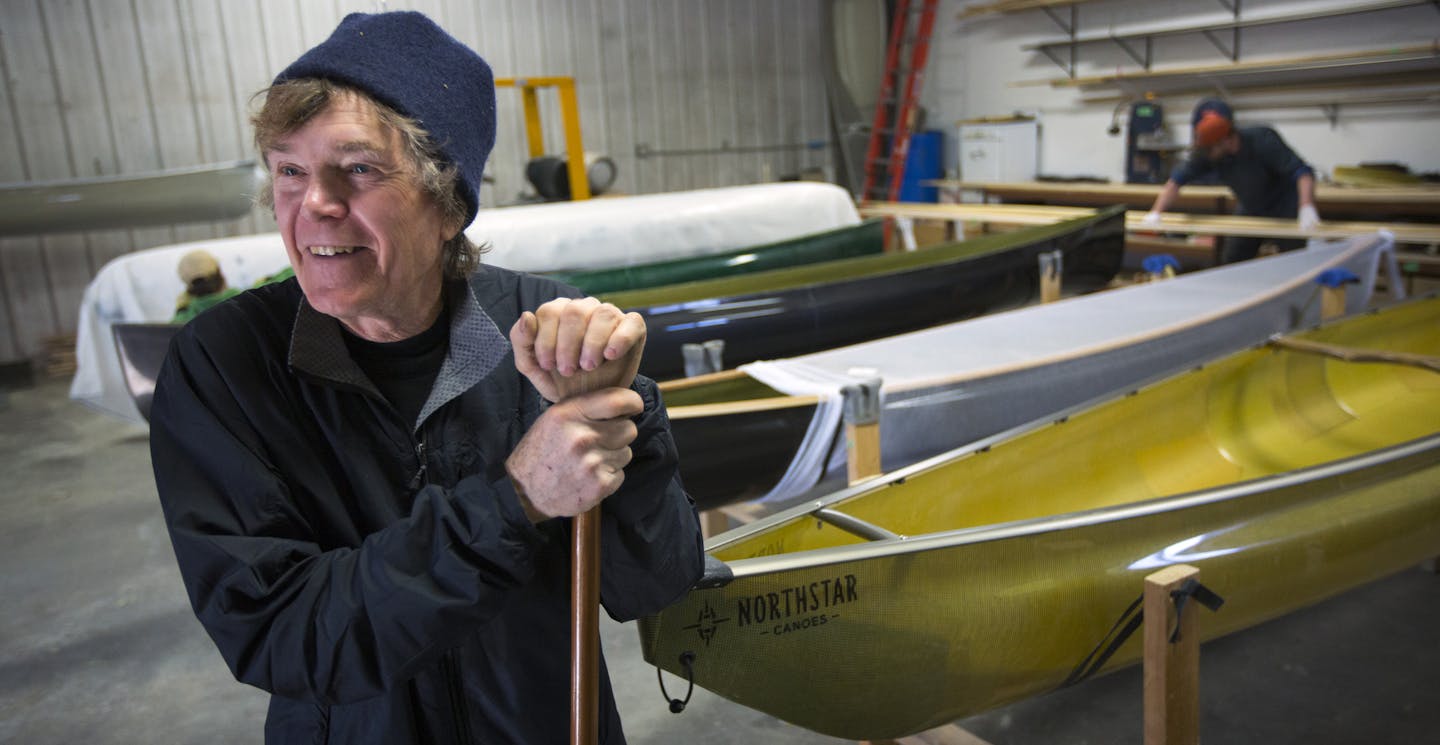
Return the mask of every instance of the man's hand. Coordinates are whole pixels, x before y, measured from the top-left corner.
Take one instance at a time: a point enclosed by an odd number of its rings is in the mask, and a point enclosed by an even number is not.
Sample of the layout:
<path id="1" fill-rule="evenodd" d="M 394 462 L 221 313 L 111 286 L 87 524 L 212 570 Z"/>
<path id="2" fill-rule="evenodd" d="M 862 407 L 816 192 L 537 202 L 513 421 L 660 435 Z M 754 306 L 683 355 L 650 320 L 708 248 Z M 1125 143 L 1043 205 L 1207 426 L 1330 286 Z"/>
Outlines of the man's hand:
<path id="1" fill-rule="evenodd" d="M 1311 204 L 1305 204 L 1299 207 L 1298 218 L 1299 229 L 1305 232 L 1310 232 L 1314 231 L 1320 227 L 1321 221 L 1316 208 Z"/>
<path id="2" fill-rule="evenodd" d="M 1152 210 L 1143 216 L 1139 223 L 1145 227 L 1159 227 L 1162 220 L 1162 217 L 1160 212 Z"/>
<path id="3" fill-rule="evenodd" d="M 613 305 L 591 298 L 576 299 L 560 298 L 543 304 L 535 313 L 524 312 L 510 331 L 516 366 L 548 401 L 559 402 L 573 394 L 613 387 L 628 388 L 637 373 L 647 333 L 643 318 L 637 313 L 623 313 Z"/>
<path id="4" fill-rule="evenodd" d="M 506 461 L 506 469 L 521 498 L 522 505 L 534 523 L 550 518 L 574 516 L 587 511 L 618 490 L 624 479 L 623 469 L 631 460 L 630 444 L 637 435 L 636 425 L 629 419 L 643 411 L 642 398 L 632 390 L 613 387 L 569 397 L 546 410 L 524 436 Z"/>

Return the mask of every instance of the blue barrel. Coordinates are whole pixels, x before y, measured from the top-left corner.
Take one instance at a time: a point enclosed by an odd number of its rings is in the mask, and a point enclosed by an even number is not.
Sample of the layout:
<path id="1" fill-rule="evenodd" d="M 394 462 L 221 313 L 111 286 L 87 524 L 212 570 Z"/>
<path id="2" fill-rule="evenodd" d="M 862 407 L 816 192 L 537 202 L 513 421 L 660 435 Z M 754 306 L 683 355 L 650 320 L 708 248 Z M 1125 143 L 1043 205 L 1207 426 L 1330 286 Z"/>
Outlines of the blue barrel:
<path id="1" fill-rule="evenodd" d="M 942 130 L 926 130 L 912 134 L 898 200 L 906 202 L 938 202 L 938 186 L 922 186 L 922 182 L 943 178 L 943 160 L 944 136 Z"/>

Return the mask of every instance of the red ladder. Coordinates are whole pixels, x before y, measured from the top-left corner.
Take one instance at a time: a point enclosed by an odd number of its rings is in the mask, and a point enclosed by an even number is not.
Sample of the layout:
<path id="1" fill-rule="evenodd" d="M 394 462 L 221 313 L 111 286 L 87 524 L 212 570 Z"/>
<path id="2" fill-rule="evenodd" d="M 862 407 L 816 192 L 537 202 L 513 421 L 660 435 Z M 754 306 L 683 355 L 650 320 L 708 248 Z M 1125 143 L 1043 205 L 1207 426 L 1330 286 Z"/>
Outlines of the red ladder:
<path id="1" fill-rule="evenodd" d="M 912 0 L 897 0 L 886 53 L 885 68 L 865 160 L 865 175 L 861 196 L 861 202 L 884 201 L 898 201 L 910 142 L 917 112 L 917 98 L 922 85 L 938 0 L 920 0 L 918 13 L 912 10 Z M 885 237 L 888 246 L 892 220 L 886 220 Z M 888 141 L 888 155 L 882 155 Z"/>

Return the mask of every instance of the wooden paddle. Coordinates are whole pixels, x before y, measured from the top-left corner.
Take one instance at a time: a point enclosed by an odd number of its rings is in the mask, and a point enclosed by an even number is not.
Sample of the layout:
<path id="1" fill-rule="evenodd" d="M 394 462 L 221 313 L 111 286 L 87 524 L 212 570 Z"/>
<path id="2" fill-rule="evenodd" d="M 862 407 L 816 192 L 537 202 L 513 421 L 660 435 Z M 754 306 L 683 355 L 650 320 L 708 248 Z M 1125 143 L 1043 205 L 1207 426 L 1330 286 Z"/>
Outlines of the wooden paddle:
<path id="1" fill-rule="evenodd" d="M 571 687 L 570 744 L 575 745 L 593 745 L 598 739 L 598 625 L 600 540 L 601 517 L 598 506 L 572 519 L 571 576 Z"/>
<path id="2" fill-rule="evenodd" d="M 598 739 L 598 660 L 599 640 L 598 627 L 601 515 L 599 505 L 572 518 L 571 577 L 571 709 L 569 742 L 573 745 L 594 745 Z M 603 361 L 592 371 L 579 370 L 568 376 L 552 375 L 556 402 L 608 387 L 629 385 L 635 376 L 644 346 L 643 333 L 639 341 L 621 358 Z"/>
<path id="3" fill-rule="evenodd" d="M 598 623 L 601 521 L 600 507 L 596 506 L 572 519 L 571 572 L 571 687 L 569 744 L 574 745 L 594 745 L 598 740 Z M 556 377 L 561 400 L 602 387 L 594 372 L 581 372 L 568 378 Z"/>

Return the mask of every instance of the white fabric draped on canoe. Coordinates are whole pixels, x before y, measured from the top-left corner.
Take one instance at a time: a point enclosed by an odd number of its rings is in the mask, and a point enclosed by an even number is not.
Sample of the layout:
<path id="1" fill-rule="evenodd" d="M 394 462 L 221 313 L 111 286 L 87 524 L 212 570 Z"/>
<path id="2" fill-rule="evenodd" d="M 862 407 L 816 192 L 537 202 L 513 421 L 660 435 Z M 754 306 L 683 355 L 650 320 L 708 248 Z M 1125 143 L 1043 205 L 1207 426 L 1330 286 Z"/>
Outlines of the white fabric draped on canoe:
<path id="1" fill-rule="evenodd" d="M 740 366 L 752 377 L 788 395 L 817 395 L 822 398 L 803 443 L 783 478 L 762 500 L 778 501 L 841 486 L 846 475 L 844 437 L 837 437 L 842 412 L 841 387 L 878 374 L 882 379 L 881 441 L 883 470 L 889 471 L 1266 340 L 1268 336 L 1315 324 L 1320 320 L 1320 287 L 1315 280 L 1327 268 L 1346 268 L 1361 280 L 1346 293 L 1347 313 L 1359 311 L 1369 303 L 1382 254 L 1393 259 L 1393 239 L 1381 233 L 1339 241 L 1313 243 L 1305 249 L 1196 272 L 1164 280 L 1037 305 L 810 355 Z"/>

